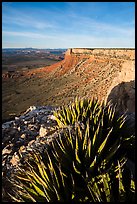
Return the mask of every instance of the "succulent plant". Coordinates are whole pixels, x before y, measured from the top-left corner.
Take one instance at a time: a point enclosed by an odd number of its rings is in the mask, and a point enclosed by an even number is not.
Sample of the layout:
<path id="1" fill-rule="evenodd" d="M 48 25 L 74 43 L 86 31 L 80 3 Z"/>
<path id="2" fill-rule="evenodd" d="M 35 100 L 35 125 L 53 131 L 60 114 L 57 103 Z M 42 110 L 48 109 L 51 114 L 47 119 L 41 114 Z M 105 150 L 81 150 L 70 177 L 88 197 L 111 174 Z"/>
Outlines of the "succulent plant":
<path id="1" fill-rule="evenodd" d="M 109 104 L 99 103 L 96 99 L 79 101 L 76 99 L 75 103 L 66 107 L 63 107 L 54 114 L 56 117 L 59 127 L 62 127 L 56 133 L 56 137 L 49 143 L 49 148 L 45 149 L 43 153 L 32 152 L 32 156 L 25 166 L 22 166 L 19 171 L 15 174 L 15 178 L 13 186 L 13 193 L 11 196 L 13 200 L 24 201 L 44 202 L 46 201 L 50 202 L 55 201 L 78 201 L 101 202 L 107 202 L 124 200 L 126 195 L 133 195 L 135 189 L 134 182 L 129 174 L 127 184 L 125 181 L 125 164 L 127 156 L 127 149 L 131 147 L 135 138 L 128 130 L 126 119 L 124 115 L 120 116 L 117 115 L 114 108 Z M 132 190 L 131 183 L 133 187 Z"/>
<path id="2" fill-rule="evenodd" d="M 67 126 L 68 125 L 72 125 L 79 121 L 83 122 L 89 118 L 91 114 L 95 114 L 96 111 L 97 113 L 100 107 L 99 102 L 97 99 L 89 100 L 91 99 L 86 99 L 78 100 L 78 98 L 76 97 L 74 102 L 69 104 L 70 105 L 63 106 L 58 109 L 59 110 L 54 111 L 54 115 L 59 127 Z"/>

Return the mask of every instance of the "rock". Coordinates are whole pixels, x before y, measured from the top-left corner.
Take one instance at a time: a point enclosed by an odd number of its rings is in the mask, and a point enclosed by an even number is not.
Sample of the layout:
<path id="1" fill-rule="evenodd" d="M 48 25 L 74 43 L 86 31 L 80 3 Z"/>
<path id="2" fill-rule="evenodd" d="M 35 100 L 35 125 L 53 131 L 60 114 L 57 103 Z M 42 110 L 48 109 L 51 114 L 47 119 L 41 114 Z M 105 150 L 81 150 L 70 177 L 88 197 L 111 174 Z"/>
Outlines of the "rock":
<path id="1" fill-rule="evenodd" d="M 47 133 L 47 129 L 42 126 L 41 125 L 39 132 L 39 134 L 41 137 L 46 135 Z"/>
<path id="2" fill-rule="evenodd" d="M 17 156 L 17 152 L 15 152 L 14 155 L 13 154 L 11 161 L 10 159 L 10 163 L 14 166 L 18 165 L 18 163 L 20 160 L 18 154 Z"/>
<path id="3" fill-rule="evenodd" d="M 25 139 L 26 137 L 27 136 L 23 133 L 20 137 L 20 138 Z"/>
<path id="4" fill-rule="evenodd" d="M 48 118 L 52 120 L 55 120 L 55 116 L 53 115 L 49 115 Z"/>
<path id="5" fill-rule="evenodd" d="M 8 148 L 9 145 L 7 145 L 2 151 L 2 153 L 3 157 L 6 153 L 6 155 L 11 153 L 12 152 L 12 148 L 10 148 L 12 147 Z"/>
<path id="6" fill-rule="evenodd" d="M 55 125 L 55 123 L 47 116 L 52 116 L 52 115 L 54 108 L 50 106 L 41 106 L 37 107 L 35 106 L 31 106 L 27 111 L 20 116 L 14 118 L 16 119 L 2 124 L 2 146 L 3 150 L 2 151 L 3 169 L 4 175 L 10 175 L 11 170 L 12 171 L 13 167 L 17 166 L 20 162 L 19 154 L 22 157 L 26 157 L 27 152 L 30 151 L 29 148 L 32 147 L 31 149 L 42 145 L 40 144 L 44 142 L 46 143 L 46 138 L 43 137 L 53 129 L 50 127 Z M 37 137 L 39 137 L 38 141 Z M 43 138 L 44 140 L 41 139 Z"/>
<path id="7" fill-rule="evenodd" d="M 2 129 L 6 129 L 11 127 L 14 121 L 11 121 L 7 122 L 3 124 L 2 125 Z"/>
<path id="8" fill-rule="evenodd" d="M 26 152 L 26 148 L 23 144 L 19 149 L 19 151 L 18 151 L 20 156 L 22 157 L 22 154 Z"/>
<path id="9" fill-rule="evenodd" d="M 28 144 L 28 146 L 31 146 L 35 141 L 36 140 L 31 140 Z"/>

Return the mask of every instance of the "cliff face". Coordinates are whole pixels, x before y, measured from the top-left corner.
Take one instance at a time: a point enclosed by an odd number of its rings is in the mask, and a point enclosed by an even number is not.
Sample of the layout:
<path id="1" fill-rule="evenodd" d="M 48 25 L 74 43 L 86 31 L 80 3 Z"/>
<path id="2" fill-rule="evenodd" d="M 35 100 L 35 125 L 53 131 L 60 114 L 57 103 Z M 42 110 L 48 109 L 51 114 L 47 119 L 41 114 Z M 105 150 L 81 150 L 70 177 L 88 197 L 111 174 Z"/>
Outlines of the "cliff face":
<path id="1" fill-rule="evenodd" d="M 71 55 L 90 55 L 99 56 L 103 56 L 107 57 L 108 56 L 114 58 L 118 58 L 131 59 L 135 59 L 135 54 L 134 49 L 107 49 L 101 48 L 103 49 L 99 49 L 95 48 L 97 49 L 80 48 L 71 48 L 67 50 L 66 55 L 66 56 Z"/>
<path id="2" fill-rule="evenodd" d="M 35 105 L 54 105 L 59 106 L 65 104 L 67 104 L 71 101 L 77 96 L 82 98 L 83 97 L 89 97 L 87 98 L 97 97 L 101 100 L 112 100 L 113 104 L 117 103 L 117 109 L 122 112 L 126 110 L 129 112 L 135 112 L 135 49 L 99 49 L 73 48 L 67 50 L 64 60 L 61 61 L 53 65 L 41 68 L 42 69 L 36 69 L 25 71 L 21 75 L 15 73 L 10 80 L 10 86 L 16 86 L 16 92 L 12 89 L 10 94 L 11 94 L 10 100 L 8 100 L 8 103 L 5 103 L 9 97 L 9 93 L 5 91 L 7 85 L 7 81 L 5 81 L 5 85 L 3 85 L 3 96 L 5 97 L 3 100 L 3 112 L 11 108 L 13 113 L 22 112 L 30 106 Z M 18 103 L 13 103 L 14 100 Z"/>
<path id="3" fill-rule="evenodd" d="M 135 76 L 135 50 L 133 49 L 83 49 L 75 48 L 73 49 L 68 49 L 66 53 L 65 58 L 62 63 L 60 67 L 57 68 L 56 76 L 61 76 L 65 75 L 67 77 L 72 75 L 76 75 L 75 81 L 76 83 L 74 87 L 81 89 L 82 93 L 88 97 L 97 96 L 101 100 L 103 99 L 108 100 L 112 100 L 113 103 L 117 103 L 117 108 L 122 111 L 128 110 L 130 112 L 135 112 L 135 82 L 134 84 Z"/>

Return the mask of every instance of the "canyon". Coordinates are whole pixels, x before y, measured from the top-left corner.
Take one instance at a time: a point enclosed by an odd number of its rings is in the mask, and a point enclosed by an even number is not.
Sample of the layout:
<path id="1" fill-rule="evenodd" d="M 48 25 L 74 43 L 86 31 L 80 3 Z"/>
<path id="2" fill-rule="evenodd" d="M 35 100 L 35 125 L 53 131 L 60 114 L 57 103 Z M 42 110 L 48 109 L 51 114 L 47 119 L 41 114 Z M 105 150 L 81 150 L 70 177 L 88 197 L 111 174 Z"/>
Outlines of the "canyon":
<path id="1" fill-rule="evenodd" d="M 71 101 L 73 101 L 76 96 L 81 98 L 86 97 L 88 98 L 97 97 L 101 100 L 111 100 L 114 104 L 117 103 L 117 108 L 121 111 L 135 112 L 135 49 L 103 49 L 97 48 L 93 49 L 81 48 L 71 48 L 66 51 L 64 60 L 58 62 L 52 65 L 36 69 L 26 70 L 21 72 L 9 73 L 4 73 L 2 77 L 2 116 L 3 120 L 7 120 L 21 114 L 29 107 L 33 105 L 39 106 L 44 105 L 60 106 L 66 104 L 67 104 Z"/>

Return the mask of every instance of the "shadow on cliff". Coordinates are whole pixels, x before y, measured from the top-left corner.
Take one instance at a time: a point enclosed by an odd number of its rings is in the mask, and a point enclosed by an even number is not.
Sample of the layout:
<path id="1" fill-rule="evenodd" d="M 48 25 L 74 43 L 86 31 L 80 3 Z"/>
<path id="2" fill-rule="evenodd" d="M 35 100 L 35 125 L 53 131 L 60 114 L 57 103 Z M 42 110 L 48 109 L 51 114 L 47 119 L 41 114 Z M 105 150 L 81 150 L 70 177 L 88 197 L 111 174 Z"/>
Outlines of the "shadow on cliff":
<path id="1" fill-rule="evenodd" d="M 116 110 L 118 113 L 120 115 L 126 112 L 128 127 L 130 127 L 128 133 L 132 135 L 132 134 L 135 135 L 135 81 L 132 81 L 128 82 L 123 82 L 114 87 L 111 91 L 107 99 L 107 102 L 111 100 L 111 101 L 113 105 L 117 104 L 116 106 Z M 133 169 L 131 166 L 132 170 L 132 173 L 135 174 L 135 169 L 134 171 L 135 165 L 134 166 L 135 160 L 135 141 L 134 141 L 132 146 L 128 149 L 128 151 L 127 155 L 129 163 L 132 163 Z"/>
<path id="2" fill-rule="evenodd" d="M 135 81 L 133 80 L 134 81 L 127 82 L 123 82 L 114 87 L 111 91 L 107 99 L 107 102 L 111 100 L 111 101 L 113 104 L 113 105 L 117 104 L 116 106 L 116 110 L 121 113 L 124 113 L 126 110 L 128 113 L 132 113 L 135 112 Z"/>

